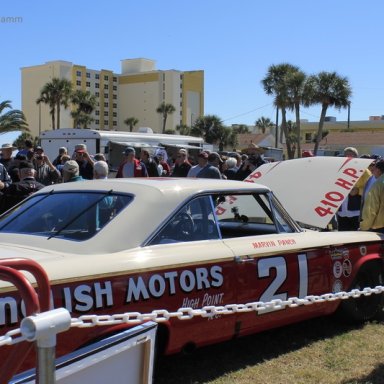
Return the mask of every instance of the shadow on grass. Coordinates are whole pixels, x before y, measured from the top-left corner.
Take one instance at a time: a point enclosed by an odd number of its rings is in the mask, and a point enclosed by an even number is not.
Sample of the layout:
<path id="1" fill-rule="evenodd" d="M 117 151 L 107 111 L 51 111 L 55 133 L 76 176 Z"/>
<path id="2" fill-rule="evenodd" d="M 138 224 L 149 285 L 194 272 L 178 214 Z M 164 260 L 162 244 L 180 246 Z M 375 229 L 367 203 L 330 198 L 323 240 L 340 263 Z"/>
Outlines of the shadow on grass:
<path id="1" fill-rule="evenodd" d="M 210 346 L 199 349 L 190 355 L 181 354 L 160 358 L 155 373 L 154 384 L 171 384 L 175 383 L 192 384 L 198 384 L 213 380 L 233 371 L 237 371 L 248 366 L 264 362 L 289 352 L 297 350 L 313 342 L 333 337 L 353 329 L 357 329 L 361 327 L 354 325 L 343 324 L 330 317 L 319 318 L 288 326 Z M 383 381 L 376 381 L 373 376 L 364 381 L 358 381 L 357 384 L 370 383 L 383 383 Z M 383 380 L 383 367 L 380 367 L 380 379 Z"/>
<path id="2" fill-rule="evenodd" d="M 384 364 L 379 364 L 370 374 L 364 377 L 359 379 L 346 381 L 342 382 L 342 384 L 383 384 L 384 382 Z"/>

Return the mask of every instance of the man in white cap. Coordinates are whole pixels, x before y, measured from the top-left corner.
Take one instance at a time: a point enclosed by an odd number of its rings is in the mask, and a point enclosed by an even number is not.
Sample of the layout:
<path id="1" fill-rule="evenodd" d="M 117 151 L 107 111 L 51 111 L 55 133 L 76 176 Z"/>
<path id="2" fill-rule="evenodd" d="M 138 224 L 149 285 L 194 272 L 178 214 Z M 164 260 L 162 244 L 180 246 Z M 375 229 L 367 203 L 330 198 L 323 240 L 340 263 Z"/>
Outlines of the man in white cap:
<path id="1" fill-rule="evenodd" d="M 79 171 L 79 167 L 78 163 L 74 160 L 69 160 L 64 164 L 63 169 L 63 182 L 72 182 L 83 181 L 84 179 L 80 176 Z"/>
<path id="2" fill-rule="evenodd" d="M 8 171 L 10 164 L 12 161 L 13 160 L 12 157 L 13 150 L 18 149 L 12 145 L 8 143 L 4 144 L 0 147 L 1 155 L 0 163 L 4 165 L 7 170 Z"/>
<path id="3" fill-rule="evenodd" d="M 132 147 L 126 147 L 123 153 L 124 157 L 123 161 L 120 165 L 116 175 L 116 178 L 145 177 L 149 177 L 148 176 L 147 170 L 143 162 L 135 158 L 135 149 Z"/>

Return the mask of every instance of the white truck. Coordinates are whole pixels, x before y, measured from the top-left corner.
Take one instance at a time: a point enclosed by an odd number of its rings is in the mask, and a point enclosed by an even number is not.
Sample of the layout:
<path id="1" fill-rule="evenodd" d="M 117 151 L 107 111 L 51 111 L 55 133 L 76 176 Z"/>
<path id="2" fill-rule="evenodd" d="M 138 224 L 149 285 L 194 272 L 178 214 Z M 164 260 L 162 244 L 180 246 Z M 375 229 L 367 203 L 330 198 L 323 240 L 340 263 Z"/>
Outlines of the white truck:
<path id="1" fill-rule="evenodd" d="M 163 134 L 153 133 L 152 129 L 148 128 L 139 128 L 139 132 L 113 131 L 104 131 L 88 129 L 63 128 L 61 129 L 45 131 L 41 133 L 39 139 L 46 155 L 52 160 L 57 157 L 60 147 L 66 147 L 71 157 L 76 144 L 86 144 L 88 152 L 92 155 L 99 153 L 103 153 L 109 162 L 111 168 L 117 168 L 122 159 L 122 153 L 125 147 L 131 146 L 137 149 L 146 148 L 153 152 L 160 148 L 165 148 L 168 154 L 171 155 L 179 148 L 185 148 L 192 152 L 199 152 L 203 149 L 204 141 L 202 138 L 175 134 Z"/>

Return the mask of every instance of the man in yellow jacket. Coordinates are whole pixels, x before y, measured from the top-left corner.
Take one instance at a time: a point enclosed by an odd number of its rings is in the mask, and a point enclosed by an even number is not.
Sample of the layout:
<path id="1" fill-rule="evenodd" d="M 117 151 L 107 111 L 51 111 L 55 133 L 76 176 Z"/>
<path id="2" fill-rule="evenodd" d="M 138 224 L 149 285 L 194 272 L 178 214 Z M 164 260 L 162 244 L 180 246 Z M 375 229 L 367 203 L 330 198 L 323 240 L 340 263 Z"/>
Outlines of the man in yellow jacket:
<path id="1" fill-rule="evenodd" d="M 381 174 L 374 183 L 367 195 L 363 207 L 362 216 L 362 220 L 360 223 L 360 229 L 374 231 L 384 233 L 384 160 L 380 160 L 375 163 L 375 167 L 381 171 Z"/>

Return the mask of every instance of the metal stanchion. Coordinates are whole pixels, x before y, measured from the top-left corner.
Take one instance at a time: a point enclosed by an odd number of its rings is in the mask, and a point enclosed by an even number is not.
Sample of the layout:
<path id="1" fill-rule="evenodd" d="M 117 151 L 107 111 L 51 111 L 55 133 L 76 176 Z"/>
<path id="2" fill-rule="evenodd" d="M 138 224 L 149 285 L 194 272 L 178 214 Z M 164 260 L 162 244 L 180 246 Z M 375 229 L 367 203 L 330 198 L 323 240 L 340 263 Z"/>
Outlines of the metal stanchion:
<path id="1" fill-rule="evenodd" d="M 20 330 L 23 336 L 25 336 L 27 341 L 36 341 L 37 347 L 37 357 L 38 361 L 37 366 L 37 384 L 55 384 L 55 361 L 56 339 L 56 335 L 61 332 L 68 330 L 71 325 L 71 316 L 68 310 L 64 308 L 59 308 L 50 311 L 27 317 L 22 320 Z"/>

